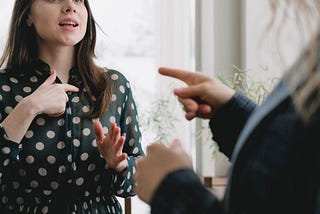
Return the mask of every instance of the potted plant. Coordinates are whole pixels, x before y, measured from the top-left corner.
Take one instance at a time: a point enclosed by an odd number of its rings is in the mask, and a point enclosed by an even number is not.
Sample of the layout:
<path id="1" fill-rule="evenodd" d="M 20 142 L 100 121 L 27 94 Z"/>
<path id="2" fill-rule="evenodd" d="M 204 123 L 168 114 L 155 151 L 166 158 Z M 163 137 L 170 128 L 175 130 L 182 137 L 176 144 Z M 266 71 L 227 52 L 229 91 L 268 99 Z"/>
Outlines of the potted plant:
<path id="1" fill-rule="evenodd" d="M 241 92 L 257 103 L 259 105 L 263 102 L 271 90 L 274 86 L 278 78 L 276 77 L 267 78 L 259 79 L 253 76 L 250 76 L 248 71 L 243 70 L 234 65 L 234 71 L 231 76 L 218 75 L 218 79 L 230 87 Z M 212 135 L 207 122 L 206 124 L 202 123 L 204 125 L 199 129 L 198 137 L 202 137 L 202 142 L 209 142 L 212 153 L 212 158 L 214 162 L 213 171 L 214 176 L 226 176 L 226 175 L 231 164 L 228 158 L 221 152 L 220 152 L 218 144 L 212 140 Z M 267 69 L 264 69 L 264 74 L 266 74 Z"/>
<path id="2" fill-rule="evenodd" d="M 164 144 L 168 144 L 171 138 L 172 132 L 175 128 L 175 123 L 178 119 L 175 113 L 178 102 L 175 97 L 170 94 L 166 96 L 160 96 L 156 98 L 151 102 L 149 107 L 145 111 L 141 112 L 141 119 L 140 123 L 142 131 L 147 134 L 146 139 L 149 142 L 153 142 L 158 141 Z"/>
<path id="3" fill-rule="evenodd" d="M 142 111 L 140 116 L 141 120 L 140 122 L 141 128 L 144 133 L 144 137 L 147 142 L 151 142 L 158 141 L 165 144 L 170 143 L 170 140 L 175 133 L 177 122 L 180 121 L 180 117 L 177 116 L 177 112 L 183 110 L 177 109 L 178 103 L 179 104 L 176 98 L 170 94 L 158 96 L 152 101 L 146 110 Z M 239 68 L 234 65 L 234 71 L 232 75 L 228 76 L 218 75 L 218 78 L 228 86 L 243 93 L 253 100 L 259 105 L 263 102 L 276 82 L 277 78 L 263 78 L 263 80 L 259 80 L 248 74 L 248 72 Z M 212 168 L 214 176 L 225 176 L 230 166 L 229 159 L 220 151 L 217 143 L 212 140 L 212 134 L 207 122 L 201 120 L 201 126 L 196 133 L 196 139 L 201 142 L 210 143 L 211 156 L 214 163 Z"/>

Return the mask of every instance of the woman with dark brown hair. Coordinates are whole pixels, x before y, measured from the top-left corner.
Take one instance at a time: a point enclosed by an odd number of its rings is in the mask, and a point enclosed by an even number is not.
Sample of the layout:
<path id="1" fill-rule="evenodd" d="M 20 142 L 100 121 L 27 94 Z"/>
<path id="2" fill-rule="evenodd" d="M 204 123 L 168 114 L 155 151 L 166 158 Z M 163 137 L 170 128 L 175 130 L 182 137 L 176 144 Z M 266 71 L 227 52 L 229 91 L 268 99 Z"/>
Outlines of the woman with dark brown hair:
<path id="1" fill-rule="evenodd" d="M 221 200 L 204 187 L 198 176 L 192 169 L 192 162 L 178 140 L 174 141 L 169 148 L 161 144 L 153 144 L 147 147 L 147 156 L 138 161 L 136 177 L 137 195 L 143 200 L 151 205 L 151 213 L 162 213 L 171 214 L 186 213 L 236 214 L 315 213 L 320 213 L 320 42 L 319 1 L 288 0 L 280 1 L 274 0 L 272 5 L 274 10 L 278 9 L 277 4 L 281 4 L 284 11 L 291 6 L 297 6 L 296 14 L 307 14 L 315 23 L 317 28 L 309 43 L 301 53 L 297 60 L 263 104 L 258 106 L 240 92 L 233 90 L 215 79 L 198 72 L 190 72 L 177 69 L 165 68 L 159 68 L 160 74 L 180 79 L 186 83 L 187 87 L 175 89 L 174 93 L 183 105 L 186 112 L 186 119 L 191 120 L 196 117 L 210 119 L 209 124 L 215 141 L 219 143 L 220 150 L 231 158 L 232 165 L 228 178 L 228 183 L 223 200 Z"/>
<path id="2" fill-rule="evenodd" d="M 0 150 L 0 213 L 122 213 L 121 207 L 115 196 L 126 197 L 134 195 L 135 188 L 133 179 L 136 158 L 144 154 L 141 147 L 141 135 L 137 119 L 137 111 L 128 80 L 118 71 L 99 67 L 94 63 L 96 36 L 96 24 L 87 0 L 15 0 L 7 43 L 0 64 Z"/>

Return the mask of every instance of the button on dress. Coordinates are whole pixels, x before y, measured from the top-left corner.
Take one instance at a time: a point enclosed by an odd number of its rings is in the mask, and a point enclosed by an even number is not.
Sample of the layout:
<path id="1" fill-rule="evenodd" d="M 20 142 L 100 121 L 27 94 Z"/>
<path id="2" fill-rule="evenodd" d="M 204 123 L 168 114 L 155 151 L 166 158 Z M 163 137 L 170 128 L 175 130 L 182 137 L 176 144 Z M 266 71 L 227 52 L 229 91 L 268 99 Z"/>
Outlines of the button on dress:
<path id="1" fill-rule="evenodd" d="M 77 92 L 68 92 L 68 100 L 64 115 L 57 117 L 50 117 L 46 115 L 38 115 L 34 119 L 20 144 L 13 143 L 7 137 L 4 129 L 0 126 L 0 213 L 122 213 L 122 208 L 115 196 L 129 197 L 134 195 L 134 184 L 135 160 L 140 156 L 144 155 L 141 145 L 141 133 L 139 129 L 136 107 L 128 80 L 118 71 L 105 69 L 106 74 L 112 79 L 112 100 L 106 113 L 100 119 L 106 135 L 111 124 L 115 122 L 121 129 L 121 133 L 126 139 L 123 151 L 128 154 L 128 166 L 123 176 L 110 168 L 98 151 L 93 128 L 93 120 L 83 117 L 85 113 L 89 111 L 88 98 L 86 91 L 81 89 Z M 4 120 L 22 98 L 31 94 L 50 76 L 50 67 L 44 62 L 39 60 L 32 65 L 25 67 L 26 71 L 22 73 L 15 73 L 8 69 L 0 70 L 0 121 Z M 77 68 L 72 68 L 70 72 L 69 83 L 74 85 L 79 81 Z M 56 83 L 61 83 L 57 77 Z"/>

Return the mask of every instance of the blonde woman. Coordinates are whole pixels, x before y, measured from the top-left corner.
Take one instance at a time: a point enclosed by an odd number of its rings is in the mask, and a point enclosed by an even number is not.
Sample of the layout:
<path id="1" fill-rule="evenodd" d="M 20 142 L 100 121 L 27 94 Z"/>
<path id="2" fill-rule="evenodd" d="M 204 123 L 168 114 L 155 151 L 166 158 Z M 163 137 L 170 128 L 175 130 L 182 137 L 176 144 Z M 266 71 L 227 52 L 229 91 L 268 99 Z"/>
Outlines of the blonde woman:
<path id="1" fill-rule="evenodd" d="M 147 149 L 147 156 L 141 159 L 137 164 L 137 173 L 135 178 L 137 183 L 137 193 L 140 198 L 151 205 L 151 213 L 164 213 L 168 214 L 189 213 L 235 214 L 246 213 L 250 214 L 299 213 L 320 213 L 320 93 L 320 33 L 319 20 L 317 20 L 318 29 L 296 62 L 286 74 L 262 106 L 258 106 L 242 94 L 229 88 L 216 79 L 204 75 L 200 73 L 168 68 L 159 68 L 160 74 L 180 79 L 188 85 L 184 88 L 179 88 L 173 91 L 183 105 L 186 112 L 186 118 L 190 120 L 196 117 L 210 119 L 210 125 L 214 140 L 218 142 L 221 150 L 232 159 L 232 167 L 228 179 L 228 183 L 225 195 L 222 201 L 203 186 L 199 178 L 192 169 L 192 162 L 178 140 L 172 142 L 171 146 L 167 147 L 161 144 L 152 144 Z M 308 9 L 316 10 L 319 16 L 320 1 L 316 0 L 312 1 L 293 0 L 280 2 L 293 6 L 297 6 L 297 14 L 313 14 Z M 273 10 L 277 10 L 278 1 L 272 1 Z"/>

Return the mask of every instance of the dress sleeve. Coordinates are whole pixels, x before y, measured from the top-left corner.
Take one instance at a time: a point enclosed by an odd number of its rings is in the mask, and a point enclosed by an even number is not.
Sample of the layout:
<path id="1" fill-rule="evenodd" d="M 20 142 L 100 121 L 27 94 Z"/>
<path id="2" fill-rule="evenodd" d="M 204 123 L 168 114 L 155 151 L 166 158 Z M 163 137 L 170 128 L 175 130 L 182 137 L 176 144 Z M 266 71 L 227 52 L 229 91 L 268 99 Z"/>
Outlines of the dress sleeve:
<path id="1" fill-rule="evenodd" d="M 247 120 L 257 105 L 250 99 L 241 93 L 238 90 L 228 103 L 219 111 L 214 116 L 209 123 L 213 136 L 213 140 L 217 142 L 219 146 L 219 148 L 224 154 L 230 158 L 232 154 L 234 146 L 239 135 Z"/>
<path id="2" fill-rule="evenodd" d="M 2 122 L 5 118 L 7 114 L 5 110 L 8 104 L 7 104 L 11 99 L 12 95 L 1 88 L 0 91 L 0 179 L 4 171 L 4 169 L 10 165 L 14 162 L 19 161 L 19 156 L 21 149 L 21 144 L 18 144 L 10 140 L 3 126 L 2 127 Z M 1 75 L 0 78 L 1 86 L 5 85 L 9 85 L 6 74 L 3 69 L 0 71 Z"/>
<path id="3" fill-rule="evenodd" d="M 128 166 L 125 171 L 122 175 L 118 174 L 116 175 L 117 177 L 116 182 L 113 188 L 115 195 L 122 197 L 127 197 L 135 195 L 135 183 L 134 179 L 135 167 L 136 159 L 144 155 L 141 143 L 142 139 L 141 132 L 139 128 L 138 118 L 138 114 L 136 106 L 132 92 L 130 84 L 122 75 L 118 74 L 123 80 L 121 85 L 117 85 L 116 87 L 120 87 L 120 91 L 124 94 L 124 103 L 121 104 L 122 108 L 120 120 L 120 126 L 122 134 L 125 136 L 125 142 L 123 150 L 127 155 Z"/>
<path id="4" fill-rule="evenodd" d="M 210 213 L 220 214 L 224 213 L 222 207 L 223 203 L 218 200 L 218 198 L 207 189 L 203 186 L 199 178 L 192 169 L 182 169 L 173 172 L 166 176 L 166 178 L 161 182 L 154 195 L 151 201 L 151 213 L 154 214 L 167 213 L 165 214 L 181 213 L 190 214 L 199 213 L 203 214 Z"/>
<path id="5" fill-rule="evenodd" d="M 12 162 L 20 161 L 19 160 L 20 146 L 21 145 L 14 142 L 10 141 L 1 123 L 0 124 L 0 179 L 5 168 L 6 167 Z"/>

